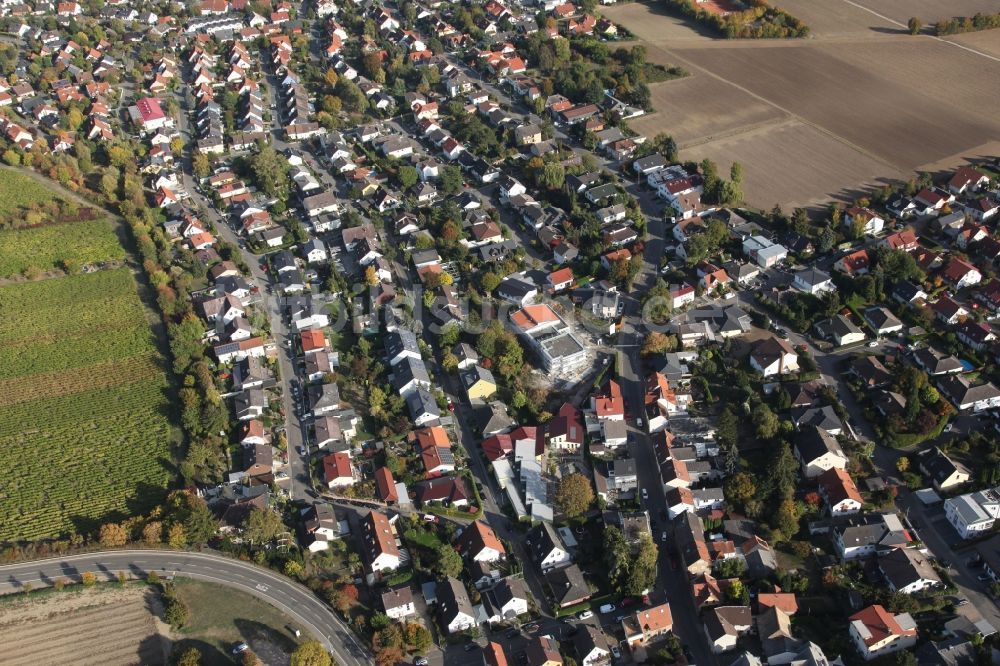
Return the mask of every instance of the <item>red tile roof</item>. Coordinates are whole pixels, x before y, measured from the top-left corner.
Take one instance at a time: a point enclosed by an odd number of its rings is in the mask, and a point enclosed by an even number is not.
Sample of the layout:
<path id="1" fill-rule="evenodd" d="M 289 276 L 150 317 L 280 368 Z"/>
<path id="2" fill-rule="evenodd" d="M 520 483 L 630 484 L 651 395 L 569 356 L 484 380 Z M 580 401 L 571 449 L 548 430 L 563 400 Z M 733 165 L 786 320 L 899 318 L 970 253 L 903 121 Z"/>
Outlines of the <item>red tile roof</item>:
<path id="1" fill-rule="evenodd" d="M 377 469 L 374 473 L 378 495 L 382 501 L 389 503 L 392 502 L 398 502 L 398 496 L 396 490 L 395 483 L 391 471 L 384 466 Z"/>

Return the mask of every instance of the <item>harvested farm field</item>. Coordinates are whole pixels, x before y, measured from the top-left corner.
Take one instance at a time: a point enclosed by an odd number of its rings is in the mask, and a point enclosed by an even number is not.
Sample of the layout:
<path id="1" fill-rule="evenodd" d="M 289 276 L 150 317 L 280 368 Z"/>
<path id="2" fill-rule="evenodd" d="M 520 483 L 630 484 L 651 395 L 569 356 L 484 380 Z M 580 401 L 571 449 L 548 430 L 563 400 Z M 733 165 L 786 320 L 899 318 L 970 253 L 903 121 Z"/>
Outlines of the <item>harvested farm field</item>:
<path id="1" fill-rule="evenodd" d="M 972 16 L 978 12 L 987 13 L 994 13 L 1000 10 L 996 0 L 949 0 L 945 2 L 938 0 L 852 0 L 857 4 L 902 24 L 906 24 L 910 17 L 918 17 L 926 26 L 941 20 L 946 20 L 958 17 Z M 783 1 L 783 5 L 794 4 Z"/>
<path id="2" fill-rule="evenodd" d="M 730 163 L 737 161 L 744 165 L 743 190 L 755 206 L 768 209 L 777 204 L 784 206 L 807 205 L 815 198 L 816 183 L 845 183 L 845 189 L 827 192 L 827 197 L 852 199 L 859 195 L 862 188 L 880 186 L 893 179 L 901 179 L 906 174 L 892 169 L 880 161 L 869 157 L 810 125 L 794 120 L 784 122 L 737 134 L 682 150 L 680 156 L 685 160 L 713 159 L 723 172 L 728 172 Z M 796 165 L 790 169 L 784 165 Z"/>
<path id="3" fill-rule="evenodd" d="M 762 207 L 818 205 L 832 198 L 852 197 L 865 185 L 906 177 L 929 164 L 951 169 L 981 154 L 1000 136 L 1000 117 L 993 111 L 1000 106 L 1000 30 L 937 39 L 928 35 L 912 36 L 904 30 L 906 18 L 915 13 L 927 23 L 954 15 L 970 15 L 992 4 L 975 0 L 955 0 L 944 12 L 929 0 L 918 0 L 913 10 L 906 1 L 840 0 L 819 3 L 808 0 L 790 0 L 780 5 L 812 27 L 812 36 L 805 39 L 763 40 L 727 40 L 710 37 L 653 3 L 633 3 L 601 9 L 605 15 L 632 31 L 646 46 L 652 62 L 685 67 L 693 76 L 651 87 L 656 113 L 630 121 L 630 127 L 650 137 L 662 132 L 672 135 L 689 161 L 711 156 L 724 170 L 734 160 L 744 163 L 744 194 L 749 204 Z M 928 94 L 927 81 L 948 80 L 948 94 Z"/>
<path id="4" fill-rule="evenodd" d="M 714 78 L 703 76 L 693 76 L 680 79 L 649 85 L 655 112 L 630 121 L 630 128 L 647 136 L 654 136 L 665 125 L 670 127 L 670 133 L 681 148 L 734 131 L 788 118 L 788 114 L 764 102 L 741 90 Z"/>
<path id="5" fill-rule="evenodd" d="M 4 627 L 4 640 L 0 642 L 0 662 L 6 666 L 36 666 L 40 664 L 73 664 L 77 666 L 122 666 L 134 664 L 164 664 L 163 638 L 158 634 L 153 592 L 144 585 L 121 587 L 109 585 L 5 601 L 0 607 L 0 626 Z"/>

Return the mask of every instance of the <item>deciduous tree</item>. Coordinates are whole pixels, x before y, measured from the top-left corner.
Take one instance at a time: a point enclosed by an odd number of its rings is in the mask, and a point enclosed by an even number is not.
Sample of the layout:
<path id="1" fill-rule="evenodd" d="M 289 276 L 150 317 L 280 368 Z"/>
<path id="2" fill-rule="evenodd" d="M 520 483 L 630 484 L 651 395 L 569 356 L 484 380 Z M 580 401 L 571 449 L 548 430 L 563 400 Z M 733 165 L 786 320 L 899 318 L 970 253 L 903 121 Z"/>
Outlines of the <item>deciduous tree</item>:
<path id="1" fill-rule="evenodd" d="M 577 473 L 573 473 L 562 478 L 557 489 L 555 499 L 557 507 L 569 518 L 579 516 L 588 510 L 594 498 L 594 493 L 589 479 L 584 475 Z"/>
<path id="2" fill-rule="evenodd" d="M 108 523 L 101 525 L 99 532 L 99 542 L 102 547 L 119 547 L 125 545 L 128 540 L 128 531 L 119 524 Z"/>
<path id="3" fill-rule="evenodd" d="M 314 640 L 310 640 L 299 646 L 293 653 L 291 659 L 291 666 L 333 666 L 332 659 L 330 655 L 319 641 Z"/>

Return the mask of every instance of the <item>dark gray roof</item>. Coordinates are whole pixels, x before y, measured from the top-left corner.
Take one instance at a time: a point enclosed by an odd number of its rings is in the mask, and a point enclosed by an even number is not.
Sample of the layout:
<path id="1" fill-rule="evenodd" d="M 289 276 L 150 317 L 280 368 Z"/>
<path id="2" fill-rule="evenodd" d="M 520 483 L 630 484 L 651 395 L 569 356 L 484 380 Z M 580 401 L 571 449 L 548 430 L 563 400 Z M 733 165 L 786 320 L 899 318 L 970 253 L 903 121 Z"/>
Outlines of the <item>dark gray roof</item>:
<path id="1" fill-rule="evenodd" d="M 465 587 L 459 580 L 449 577 L 443 582 L 438 582 L 437 589 L 438 613 L 445 624 L 449 624 L 459 613 L 464 613 L 470 616 L 474 616 L 472 605 Z"/>
<path id="2" fill-rule="evenodd" d="M 441 413 L 434 396 L 422 388 L 409 394 L 406 399 L 411 418 L 415 419 L 425 414 L 431 415 L 434 417 L 440 417 Z"/>
<path id="3" fill-rule="evenodd" d="M 834 453 L 843 455 L 842 449 L 833 435 L 815 426 L 810 425 L 804 428 L 795 438 L 795 446 L 802 460 L 808 463 L 828 453 Z"/>
<path id="4" fill-rule="evenodd" d="M 426 384 L 430 384 L 430 378 L 425 365 L 423 361 L 410 357 L 406 357 L 393 367 L 393 382 L 394 386 L 397 390 L 401 390 L 414 380 Z"/>
<path id="5" fill-rule="evenodd" d="M 550 571 L 546 576 L 547 581 L 557 603 L 561 604 L 565 602 L 588 598 L 592 594 L 580 569 L 575 563 L 567 567 Z"/>
<path id="6" fill-rule="evenodd" d="M 826 405 L 827 406 L 801 409 L 793 411 L 793 419 L 798 427 L 814 426 L 826 431 L 842 429 L 843 425 L 838 415 L 832 406 Z"/>

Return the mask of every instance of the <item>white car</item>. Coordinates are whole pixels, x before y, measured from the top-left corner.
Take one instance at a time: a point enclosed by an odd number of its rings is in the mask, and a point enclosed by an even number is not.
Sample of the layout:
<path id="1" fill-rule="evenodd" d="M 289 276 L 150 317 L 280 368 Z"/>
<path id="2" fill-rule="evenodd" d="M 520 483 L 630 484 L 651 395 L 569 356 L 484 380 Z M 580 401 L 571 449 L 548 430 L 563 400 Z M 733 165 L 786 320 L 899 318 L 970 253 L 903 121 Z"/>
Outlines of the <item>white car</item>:
<path id="1" fill-rule="evenodd" d="M 879 346 L 879 342 L 876 340 L 871 340 L 867 345 L 867 347 L 871 348 L 875 348 Z"/>
<path id="2" fill-rule="evenodd" d="M 600 614 L 608 614 L 614 612 L 616 608 L 614 604 L 603 604 L 599 609 Z"/>
<path id="3" fill-rule="evenodd" d="M 643 488 L 641 492 L 642 498 L 644 500 L 648 500 L 648 492 L 646 488 Z"/>
<path id="4" fill-rule="evenodd" d="M 585 610 L 580 612 L 575 617 L 579 620 L 585 620 L 593 617 L 593 612 L 589 610 Z"/>
<path id="5" fill-rule="evenodd" d="M 611 650 L 612 656 L 616 659 L 620 659 L 621 657 L 621 653 L 619 648 L 617 645 L 613 645 L 612 647 L 611 645 Z"/>

